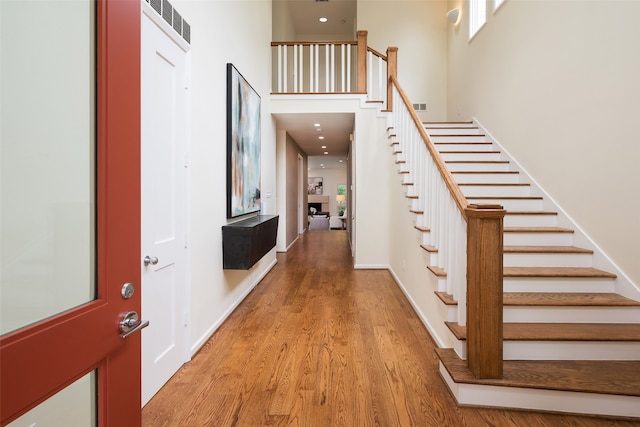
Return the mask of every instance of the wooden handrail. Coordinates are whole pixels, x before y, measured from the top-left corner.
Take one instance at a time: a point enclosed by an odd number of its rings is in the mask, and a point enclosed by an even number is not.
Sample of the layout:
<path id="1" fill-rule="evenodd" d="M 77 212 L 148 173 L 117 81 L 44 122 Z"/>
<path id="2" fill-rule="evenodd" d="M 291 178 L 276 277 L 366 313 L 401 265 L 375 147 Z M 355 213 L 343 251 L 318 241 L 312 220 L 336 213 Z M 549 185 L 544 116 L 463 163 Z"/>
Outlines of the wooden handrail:
<path id="1" fill-rule="evenodd" d="M 422 122 L 413 108 L 409 99 L 401 87 L 395 75 L 389 76 L 390 81 L 396 88 L 399 94 L 406 106 L 424 142 L 436 165 L 441 176 L 444 181 L 464 219 L 467 220 L 467 215 L 466 210 L 468 206 L 468 202 L 440 156 L 435 146 L 426 132 Z"/>
<path id="2" fill-rule="evenodd" d="M 286 46 L 301 45 L 305 46 L 314 45 L 357 45 L 357 41 L 339 41 L 319 42 L 297 41 L 285 41 L 283 42 L 271 42 L 271 47 L 278 46 Z"/>
<path id="3" fill-rule="evenodd" d="M 381 53 L 370 47 L 367 47 L 367 50 L 376 56 L 380 58 L 385 61 L 387 61 L 387 56 Z"/>

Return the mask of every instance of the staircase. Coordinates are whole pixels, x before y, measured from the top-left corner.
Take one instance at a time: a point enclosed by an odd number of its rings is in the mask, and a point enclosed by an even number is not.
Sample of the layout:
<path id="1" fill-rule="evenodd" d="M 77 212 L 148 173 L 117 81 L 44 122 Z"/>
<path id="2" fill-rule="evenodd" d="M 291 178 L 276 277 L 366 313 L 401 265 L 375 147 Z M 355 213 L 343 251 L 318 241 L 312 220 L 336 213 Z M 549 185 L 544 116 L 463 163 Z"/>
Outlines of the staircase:
<path id="1" fill-rule="evenodd" d="M 502 205 L 507 212 L 504 219 L 504 327 L 503 331 L 504 375 L 501 379 L 479 380 L 472 375 L 466 364 L 466 328 L 455 322 L 446 322 L 456 344 L 453 349 L 438 349 L 442 376 L 460 404 L 469 405 L 495 406 L 640 418 L 640 301 L 616 293 L 617 274 L 593 267 L 594 249 L 575 246 L 575 230 L 559 226 L 559 213 L 547 207 L 553 205 L 539 193 L 500 149 L 472 122 L 459 123 L 425 123 L 425 128 L 469 204 L 486 203 Z M 438 266 L 438 248 L 429 244 L 427 227 L 415 227 L 425 235 L 421 246 L 427 253 L 428 271 L 445 281 L 448 273 Z M 449 313 L 448 319 L 456 319 L 457 301 L 446 292 L 435 292 Z M 401 174 L 411 177 L 412 171 L 406 169 L 402 154 L 402 143 L 391 139 Z M 403 179 L 407 199 L 412 199 L 411 182 Z M 423 213 L 418 210 L 412 210 L 417 217 Z"/>

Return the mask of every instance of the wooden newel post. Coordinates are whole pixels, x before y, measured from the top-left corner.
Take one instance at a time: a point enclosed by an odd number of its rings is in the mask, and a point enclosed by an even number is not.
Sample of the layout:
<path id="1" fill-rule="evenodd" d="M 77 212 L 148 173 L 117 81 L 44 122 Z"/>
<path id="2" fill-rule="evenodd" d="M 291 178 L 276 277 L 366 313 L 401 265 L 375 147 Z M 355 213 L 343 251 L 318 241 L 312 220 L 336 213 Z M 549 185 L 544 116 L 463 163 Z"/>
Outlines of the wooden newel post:
<path id="1" fill-rule="evenodd" d="M 368 31 L 364 30 L 358 30 L 357 33 L 357 91 L 360 93 L 366 93 L 367 89 L 367 39 Z"/>
<path id="2" fill-rule="evenodd" d="M 389 47 L 387 50 L 387 105 L 386 109 L 389 111 L 393 111 L 393 102 L 392 77 L 397 78 L 397 57 L 398 47 Z"/>
<path id="3" fill-rule="evenodd" d="M 467 221 L 467 360 L 469 368 L 477 378 L 502 378 L 503 372 L 503 219 L 506 211 L 499 205 L 471 205 L 466 209 Z"/>

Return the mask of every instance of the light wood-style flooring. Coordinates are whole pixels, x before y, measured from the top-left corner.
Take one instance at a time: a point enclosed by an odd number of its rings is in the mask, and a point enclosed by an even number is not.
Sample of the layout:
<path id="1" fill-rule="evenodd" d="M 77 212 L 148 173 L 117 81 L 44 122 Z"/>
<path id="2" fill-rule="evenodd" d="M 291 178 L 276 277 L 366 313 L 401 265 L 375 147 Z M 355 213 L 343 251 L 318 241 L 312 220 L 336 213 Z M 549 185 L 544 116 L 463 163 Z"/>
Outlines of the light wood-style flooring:
<path id="1" fill-rule="evenodd" d="M 458 407 L 439 374 L 434 342 L 388 271 L 382 270 L 353 270 L 346 231 L 312 231 L 304 234 L 288 253 L 278 254 L 278 263 L 221 326 L 194 358 L 181 369 L 143 409 L 143 427 L 259 426 L 346 427 L 375 426 L 386 427 L 407 426 L 639 426 L 632 421 L 521 411 Z"/>

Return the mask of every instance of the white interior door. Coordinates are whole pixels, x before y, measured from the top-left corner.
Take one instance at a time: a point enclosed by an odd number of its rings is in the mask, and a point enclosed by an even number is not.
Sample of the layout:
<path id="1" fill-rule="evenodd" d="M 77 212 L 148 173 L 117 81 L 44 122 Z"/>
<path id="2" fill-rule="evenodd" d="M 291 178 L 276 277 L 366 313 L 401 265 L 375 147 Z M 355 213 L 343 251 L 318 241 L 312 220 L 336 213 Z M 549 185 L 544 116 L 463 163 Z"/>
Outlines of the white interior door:
<path id="1" fill-rule="evenodd" d="M 187 329 L 188 325 L 187 222 L 187 147 L 189 51 L 172 39 L 171 27 L 158 20 L 153 10 L 142 14 L 141 69 L 142 116 L 141 121 L 141 205 L 142 315 L 151 322 L 142 337 L 142 405 L 146 404 L 161 387 L 189 358 Z"/>

